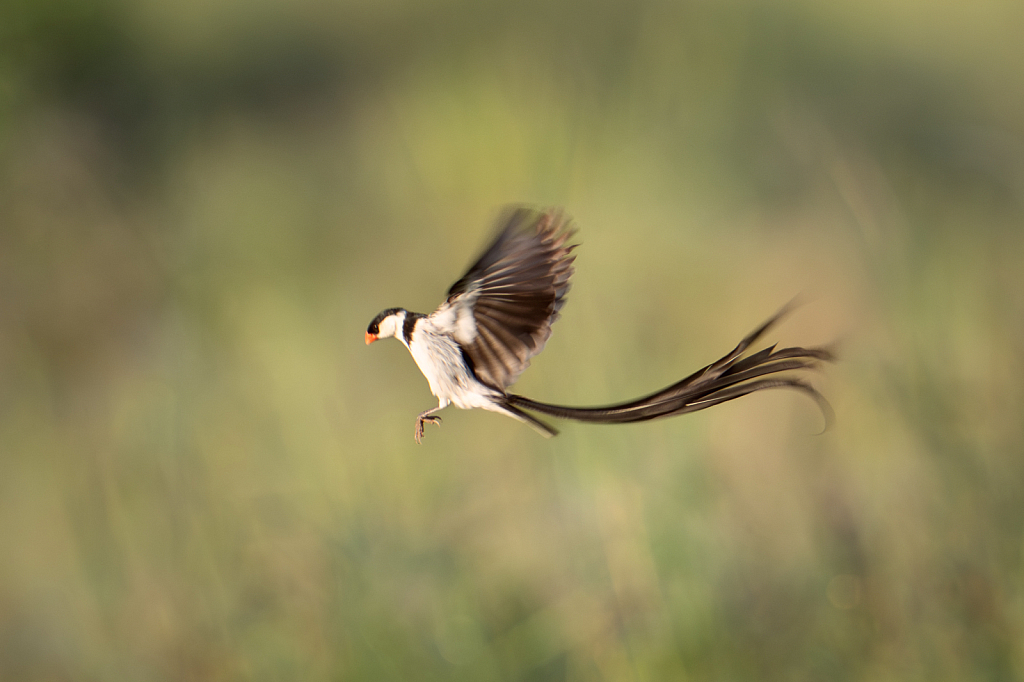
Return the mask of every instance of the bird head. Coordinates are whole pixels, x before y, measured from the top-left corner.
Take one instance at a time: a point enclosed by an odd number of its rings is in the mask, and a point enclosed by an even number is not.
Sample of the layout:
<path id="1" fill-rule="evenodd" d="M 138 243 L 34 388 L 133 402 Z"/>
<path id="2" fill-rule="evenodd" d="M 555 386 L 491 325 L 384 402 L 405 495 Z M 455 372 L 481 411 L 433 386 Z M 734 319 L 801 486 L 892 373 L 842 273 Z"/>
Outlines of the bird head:
<path id="1" fill-rule="evenodd" d="M 400 308 L 393 308 L 382 311 L 371 322 L 368 327 L 365 336 L 365 343 L 369 344 L 379 339 L 393 337 L 397 335 L 401 329 L 406 317 L 407 311 Z"/>

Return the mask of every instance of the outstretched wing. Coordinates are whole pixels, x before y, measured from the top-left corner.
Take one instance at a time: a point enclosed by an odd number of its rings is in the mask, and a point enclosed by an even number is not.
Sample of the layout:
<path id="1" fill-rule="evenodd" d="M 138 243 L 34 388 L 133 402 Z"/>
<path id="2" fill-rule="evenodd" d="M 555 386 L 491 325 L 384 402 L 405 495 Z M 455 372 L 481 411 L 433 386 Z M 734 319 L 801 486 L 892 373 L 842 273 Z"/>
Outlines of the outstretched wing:
<path id="1" fill-rule="evenodd" d="M 431 317 L 438 326 L 454 335 L 478 379 L 491 387 L 503 391 L 512 384 L 529 364 L 530 358 L 542 350 L 551 333 L 551 326 L 558 317 L 568 291 L 574 257 L 569 255 L 576 245 L 565 245 L 574 232 L 567 217 L 557 210 L 540 211 L 524 207 L 515 207 L 506 212 L 499 223 L 499 234 L 463 277 L 449 289 L 447 301 Z"/>

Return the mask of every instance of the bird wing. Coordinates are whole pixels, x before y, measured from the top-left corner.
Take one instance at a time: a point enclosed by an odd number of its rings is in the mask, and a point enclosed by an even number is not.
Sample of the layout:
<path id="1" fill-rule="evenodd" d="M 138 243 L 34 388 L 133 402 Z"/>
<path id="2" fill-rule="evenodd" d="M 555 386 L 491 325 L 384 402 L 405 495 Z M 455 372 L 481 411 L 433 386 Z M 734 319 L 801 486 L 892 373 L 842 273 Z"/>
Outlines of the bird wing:
<path id="1" fill-rule="evenodd" d="M 493 242 L 461 278 L 449 290 L 447 300 L 431 317 L 437 325 L 454 336 L 462 347 L 464 355 L 479 381 L 504 392 L 529 365 L 530 358 L 542 350 L 551 333 L 551 326 L 559 315 L 573 270 L 571 251 L 576 247 L 565 243 L 574 233 L 570 220 L 558 210 L 540 211 L 524 207 L 515 207 L 508 210 L 499 222 L 499 232 Z"/>

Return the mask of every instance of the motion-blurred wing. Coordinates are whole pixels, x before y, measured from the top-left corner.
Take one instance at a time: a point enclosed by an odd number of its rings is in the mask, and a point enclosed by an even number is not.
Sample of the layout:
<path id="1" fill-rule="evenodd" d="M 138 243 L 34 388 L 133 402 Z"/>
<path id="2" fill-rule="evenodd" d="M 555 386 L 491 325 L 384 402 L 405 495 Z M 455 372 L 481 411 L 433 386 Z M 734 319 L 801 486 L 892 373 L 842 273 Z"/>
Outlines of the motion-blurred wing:
<path id="1" fill-rule="evenodd" d="M 512 384 L 529 364 L 530 358 L 542 350 L 551 333 L 551 325 L 558 318 L 573 270 L 571 252 L 576 246 L 565 244 L 573 232 L 568 218 L 556 210 L 540 211 L 519 206 L 508 211 L 499 223 L 501 232 L 462 278 L 451 287 L 447 301 L 431 316 L 437 324 L 451 332 L 462 346 L 467 360 L 479 380 L 502 391 Z"/>

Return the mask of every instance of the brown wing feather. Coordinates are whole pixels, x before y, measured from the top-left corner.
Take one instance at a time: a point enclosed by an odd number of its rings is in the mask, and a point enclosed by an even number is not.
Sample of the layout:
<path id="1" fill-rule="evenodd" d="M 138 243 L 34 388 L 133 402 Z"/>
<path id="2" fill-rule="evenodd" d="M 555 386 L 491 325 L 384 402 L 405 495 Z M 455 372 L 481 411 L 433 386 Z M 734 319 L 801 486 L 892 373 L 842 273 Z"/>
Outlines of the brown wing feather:
<path id="1" fill-rule="evenodd" d="M 569 219 L 557 210 L 540 211 L 520 206 L 509 211 L 502 220 L 499 234 L 469 270 L 449 291 L 448 305 L 470 305 L 477 332 L 471 339 L 463 339 L 463 348 L 478 378 L 492 387 L 503 391 L 512 384 L 529 364 L 530 358 L 540 352 L 551 333 L 551 326 L 564 302 L 573 270 L 571 252 L 576 245 L 565 245 L 573 233 Z"/>

